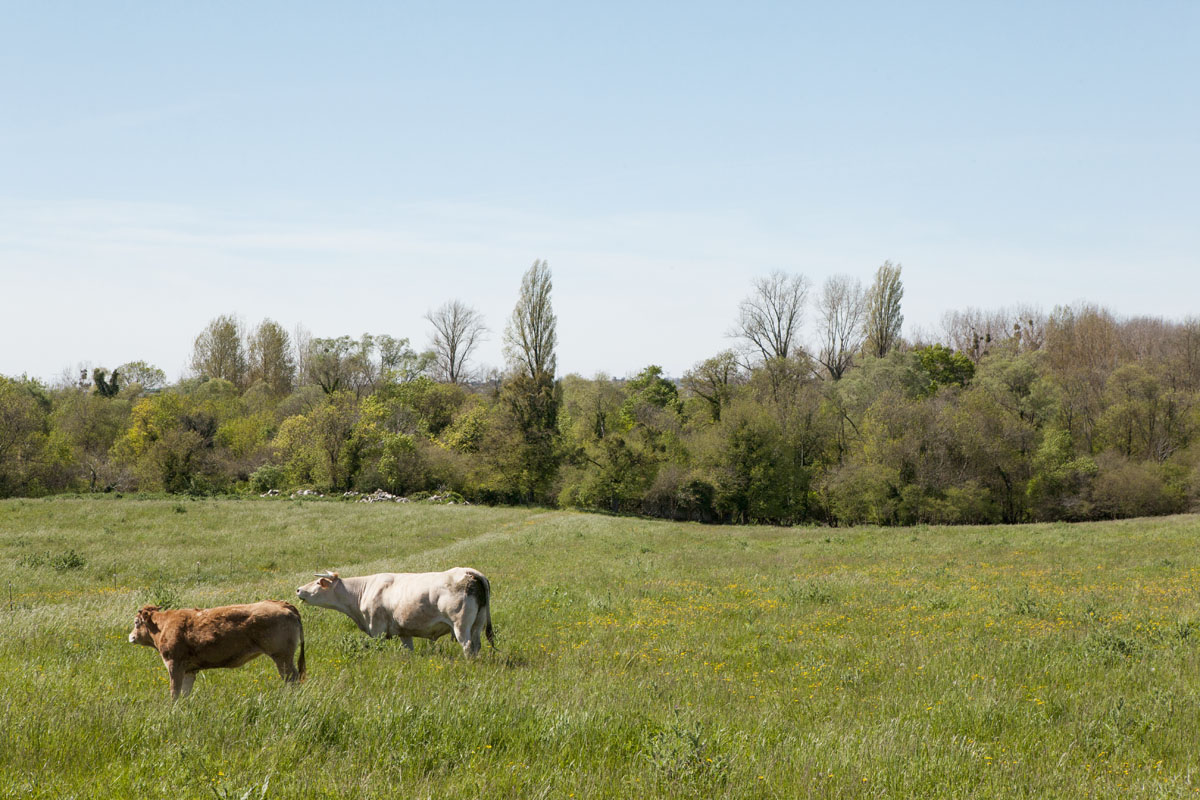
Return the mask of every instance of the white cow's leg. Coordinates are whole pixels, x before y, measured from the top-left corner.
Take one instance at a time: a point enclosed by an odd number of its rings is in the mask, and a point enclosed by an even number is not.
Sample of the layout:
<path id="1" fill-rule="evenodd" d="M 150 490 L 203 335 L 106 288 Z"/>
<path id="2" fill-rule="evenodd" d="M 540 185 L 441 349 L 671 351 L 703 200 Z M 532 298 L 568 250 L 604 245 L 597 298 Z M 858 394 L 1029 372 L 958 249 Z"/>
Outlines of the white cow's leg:
<path id="1" fill-rule="evenodd" d="M 476 615 L 474 623 L 471 628 L 470 636 L 475 648 L 474 652 L 477 653 L 482 645 L 484 634 L 489 617 L 487 610 L 481 609 Z"/>
<path id="2" fill-rule="evenodd" d="M 474 624 L 478 616 L 477 609 L 468 604 L 458 620 L 454 621 L 454 636 L 462 647 L 464 655 L 469 658 L 475 655 L 478 651 L 481 643 L 478 637 L 472 636 Z"/>
<path id="3" fill-rule="evenodd" d="M 372 638 L 387 637 L 390 635 L 390 629 L 389 620 L 384 614 L 375 613 L 370 617 L 367 632 Z"/>
<path id="4" fill-rule="evenodd" d="M 180 691 L 180 696 L 185 697 L 191 692 L 197 673 L 195 672 L 185 672 L 182 676 Z"/>
<path id="5" fill-rule="evenodd" d="M 464 656 L 469 657 L 472 655 L 470 633 L 468 629 L 455 625 L 454 632 L 455 639 L 459 642 L 463 650 Z"/>

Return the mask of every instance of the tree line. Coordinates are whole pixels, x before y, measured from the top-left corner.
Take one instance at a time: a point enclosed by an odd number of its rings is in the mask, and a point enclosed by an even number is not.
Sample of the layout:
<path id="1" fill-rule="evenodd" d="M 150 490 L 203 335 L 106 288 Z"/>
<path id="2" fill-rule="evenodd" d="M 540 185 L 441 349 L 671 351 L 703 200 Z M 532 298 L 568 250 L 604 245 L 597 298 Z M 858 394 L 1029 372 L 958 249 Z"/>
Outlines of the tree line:
<path id="1" fill-rule="evenodd" d="M 386 490 L 395 494 L 454 493 L 471 502 L 541 504 L 710 522 L 851 524 L 982 523 L 1094 519 L 1185 511 L 1200 497 L 1200 319 L 1123 318 L 1091 304 L 1060 307 L 1048 314 L 1029 308 L 950 311 L 941 336 L 902 338 L 902 267 L 885 261 L 867 286 L 849 276 L 833 276 L 815 290 L 804 276 L 777 272 L 754 281 L 733 317 L 730 346 L 672 379 L 654 364 L 627 378 L 557 375 L 557 335 L 549 264 L 537 260 L 522 278 L 518 299 L 502 333 L 506 368 L 484 373 L 470 359 L 489 330 L 478 311 L 455 299 L 426 314 L 428 348 L 386 334 L 321 338 L 265 320 L 250 331 L 234 316 L 218 316 L 195 338 L 189 376 L 169 386 L 163 371 L 141 361 L 90 371 L 51 386 L 32 379 L 0 377 L 0 496 L 37 496 L 57 492 L 140 491 L 203 494 L 308 489 L 330 492 Z M 818 331 L 814 344 L 802 340 L 806 324 Z"/>

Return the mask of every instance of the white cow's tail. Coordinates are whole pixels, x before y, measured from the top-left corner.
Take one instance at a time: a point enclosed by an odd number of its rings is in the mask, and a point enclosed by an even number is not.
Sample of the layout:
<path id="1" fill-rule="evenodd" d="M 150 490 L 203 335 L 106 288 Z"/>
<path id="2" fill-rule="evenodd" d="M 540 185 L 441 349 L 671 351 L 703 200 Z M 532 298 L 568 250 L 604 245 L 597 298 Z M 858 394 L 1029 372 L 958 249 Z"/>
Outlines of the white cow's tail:
<path id="1" fill-rule="evenodd" d="M 490 608 L 490 582 L 482 573 L 472 570 L 468 577 L 467 595 L 476 599 L 480 613 L 486 614 L 485 634 L 491 647 L 496 650 L 494 633 Z"/>

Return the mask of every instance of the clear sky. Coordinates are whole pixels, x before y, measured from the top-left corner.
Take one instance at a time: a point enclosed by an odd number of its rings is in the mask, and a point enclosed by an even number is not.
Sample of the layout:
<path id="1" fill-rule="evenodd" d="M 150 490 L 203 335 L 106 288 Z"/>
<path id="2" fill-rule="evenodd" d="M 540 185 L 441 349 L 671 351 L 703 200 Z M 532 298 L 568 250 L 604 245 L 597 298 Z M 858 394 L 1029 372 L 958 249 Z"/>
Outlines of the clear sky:
<path id="1" fill-rule="evenodd" d="M 425 311 L 455 297 L 481 310 L 493 332 L 476 361 L 500 365 L 500 338 L 525 269 L 538 257 L 551 263 L 561 372 L 631 374 L 655 362 L 674 375 L 722 349 L 750 280 L 776 269 L 806 274 L 817 285 L 832 273 L 869 279 L 885 258 L 904 264 L 906 325 L 935 331 L 945 310 L 1030 303 L 1043 307 L 1089 299 L 1124 315 L 1200 315 L 1200 6 L 1199 2 L 700 2 L 80 3 L 0 2 L 0 373 L 52 379 L 81 362 L 110 367 L 141 358 L 179 378 L 198 332 L 216 315 L 233 312 L 253 327 L 265 317 L 324 336 L 370 332 L 428 340 Z"/>

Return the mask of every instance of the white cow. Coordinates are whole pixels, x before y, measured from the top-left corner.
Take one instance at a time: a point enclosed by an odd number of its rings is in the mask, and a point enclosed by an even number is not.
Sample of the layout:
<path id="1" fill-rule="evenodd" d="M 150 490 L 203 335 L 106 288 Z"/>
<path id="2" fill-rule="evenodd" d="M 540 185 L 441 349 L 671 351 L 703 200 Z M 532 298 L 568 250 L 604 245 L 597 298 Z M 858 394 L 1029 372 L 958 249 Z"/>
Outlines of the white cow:
<path id="1" fill-rule="evenodd" d="M 317 580 L 297 589 L 298 599 L 316 606 L 338 610 L 350 617 L 362 631 L 373 637 L 398 637 L 406 648 L 413 649 L 413 637 L 434 640 L 451 632 L 463 648 L 464 655 L 470 657 L 479 652 L 485 631 L 490 644 L 495 647 L 490 612 L 490 584 L 483 574 L 474 569 L 457 567 L 443 572 L 415 573 L 382 573 L 359 577 L 342 578 L 335 572 L 316 573 Z"/>

